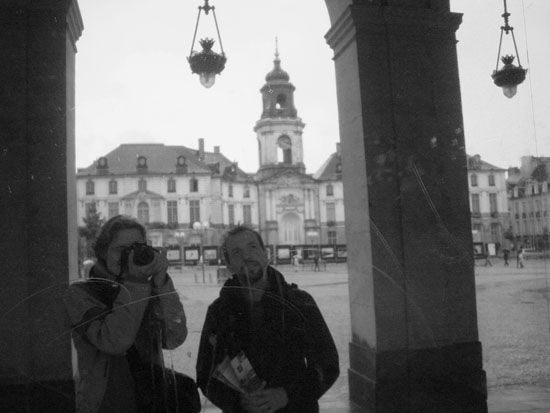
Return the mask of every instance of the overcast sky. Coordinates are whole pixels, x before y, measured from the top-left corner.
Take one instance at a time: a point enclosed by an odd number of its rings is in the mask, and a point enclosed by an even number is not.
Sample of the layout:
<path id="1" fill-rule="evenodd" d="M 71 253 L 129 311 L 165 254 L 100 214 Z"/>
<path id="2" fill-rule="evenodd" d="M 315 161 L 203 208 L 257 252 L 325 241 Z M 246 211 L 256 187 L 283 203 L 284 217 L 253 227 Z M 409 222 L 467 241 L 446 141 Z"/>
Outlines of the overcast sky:
<path id="1" fill-rule="evenodd" d="M 274 38 L 278 36 L 282 68 L 289 73 L 291 82 L 296 86 L 295 99 L 298 114 L 305 123 L 304 138 L 305 161 L 308 172 L 313 173 L 335 149 L 335 142 L 339 140 L 334 68 L 331 50 L 323 38 L 330 26 L 324 0 L 210 0 L 216 9 L 224 50 L 228 58 L 226 68 L 209 90 L 201 87 L 197 75 L 191 74 L 186 58 L 189 54 L 198 8 L 203 0 L 79 0 L 85 29 L 77 45 L 77 104 L 76 108 L 77 166 L 83 168 L 122 143 L 153 142 L 196 148 L 198 138 L 205 138 L 207 151 L 218 144 L 224 154 L 248 172 L 254 172 L 258 166 L 256 137 L 253 128 L 261 113 L 261 97 L 259 91 L 273 66 Z M 550 0 L 507 0 L 522 65 L 529 68 L 528 76 L 513 99 L 507 99 L 489 77 L 495 67 L 503 4 L 501 0 L 453 0 L 452 11 L 464 13 L 463 22 L 457 34 L 463 108 L 467 151 L 501 167 L 519 164 L 519 157 L 526 154 L 550 155 L 550 82 L 546 74 L 550 65 L 550 26 L 547 21 L 550 14 Z M 211 15 L 202 15 L 197 38 L 216 36 Z M 505 36 L 505 47 L 511 45 L 511 36 Z"/>

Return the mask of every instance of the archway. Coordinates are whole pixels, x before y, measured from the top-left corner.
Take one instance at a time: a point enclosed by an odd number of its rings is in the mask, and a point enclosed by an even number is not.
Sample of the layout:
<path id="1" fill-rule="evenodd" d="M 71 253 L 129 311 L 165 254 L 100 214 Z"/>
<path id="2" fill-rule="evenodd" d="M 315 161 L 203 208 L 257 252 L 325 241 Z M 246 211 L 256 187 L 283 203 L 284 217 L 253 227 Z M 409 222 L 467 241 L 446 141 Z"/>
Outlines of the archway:
<path id="1" fill-rule="evenodd" d="M 353 402 L 364 408 L 409 412 L 425 402 L 435 411 L 444 411 L 448 403 L 481 412 L 485 401 L 480 345 L 477 339 L 475 295 L 471 262 L 471 239 L 462 133 L 456 131 L 462 124 L 454 32 L 461 18 L 449 11 L 449 2 L 416 0 L 389 2 L 326 0 L 332 25 L 326 39 L 335 51 L 346 207 L 352 328 L 350 390 Z M 47 288 L 52 279 L 65 283 L 76 268 L 74 213 L 74 114 L 74 46 L 82 27 L 76 3 L 63 0 L 51 0 L 40 6 L 20 1 L 21 8 L 0 10 L 8 25 L 2 25 L 2 38 L 29 40 L 4 52 L 6 72 L 4 84 L 14 84 L 14 104 L 8 106 L 13 123 L 5 164 L 15 184 L 4 197 L 2 212 L 9 225 L 2 243 L 4 254 L 14 261 L 4 266 L 6 276 L 3 303 L 9 308 L 31 293 Z M 23 365 L 33 365 L 33 376 L 54 386 L 72 381 L 68 339 L 53 352 L 49 361 L 39 358 L 31 339 L 41 331 L 33 323 L 35 315 L 30 307 L 27 319 L 10 322 L 10 329 L 29 339 L 20 351 L 15 340 L 8 345 Z M 43 385 L 43 397 L 36 396 L 27 401 L 44 409 L 44 400 L 60 400 Z M 427 140 L 436 134 L 454 139 L 431 150 Z M 47 372 L 51 359 L 65 367 L 53 377 Z M 51 210 L 64 211 L 56 222 L 51 221 Z M 447 179 L 447 189 L 438 185 L 440 177 Z M 47 177 L 52 181 L 34 181 L 31 176 Z M 430 334 L 414 328 L 421 323 Z M 20 326 L 30 324 L 31 336 Z M 442 401 L 440 389 L 451 398 Z M 22 217 L 12 212 L 26 210 Z M 59 328 L 53 319 L 50 328 Z M 428 257 L 426 248 L 435 252 Z"/>

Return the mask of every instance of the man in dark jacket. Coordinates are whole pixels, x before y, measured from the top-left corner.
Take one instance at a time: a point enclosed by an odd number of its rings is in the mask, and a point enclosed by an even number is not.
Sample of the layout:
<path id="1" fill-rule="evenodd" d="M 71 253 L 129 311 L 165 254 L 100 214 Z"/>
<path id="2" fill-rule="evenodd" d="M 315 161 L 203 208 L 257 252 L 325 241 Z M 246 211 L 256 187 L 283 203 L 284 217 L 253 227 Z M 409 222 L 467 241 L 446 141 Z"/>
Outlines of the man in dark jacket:
<path id="1" fill-rule="evenodd" d="M 281 274 L 269 265 L 262 239 L 258 233 L 244 226 L 238 226 L 227 233 L 222 249 L 227 265 L 234 275 L 224 285 L 218 298 L 209 306 L 202 333 L 197 362 L 197 382 L 205 396 L 225 412 L 295 412 L 306 413 L 319 411 L 318 400 L 330 387 L 339 375 L 338 355 L 334 342 L 323 318 L 313 298 L 293 284 L 287 284 Z M 231 358 L 243 351 L 257 375 L 263 382 L 261 389 L 249 393 L 236 391 L 213 376 L 214 370 L 226 357 Z"/>

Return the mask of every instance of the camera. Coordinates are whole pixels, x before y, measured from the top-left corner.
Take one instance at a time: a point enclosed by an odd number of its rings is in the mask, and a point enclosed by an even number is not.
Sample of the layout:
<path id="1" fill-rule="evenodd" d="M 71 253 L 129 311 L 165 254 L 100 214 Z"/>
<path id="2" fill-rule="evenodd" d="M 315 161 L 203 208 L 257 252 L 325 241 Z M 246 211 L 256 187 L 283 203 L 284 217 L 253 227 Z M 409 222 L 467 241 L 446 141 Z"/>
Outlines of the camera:
<path id="1" fill-rule="evenodd" d="M 143 266 L 149 264 L 154 260 L 156 249 L 152 247 L 145 243 L 136 242 L 122 250 L 121 255 L 120 262 L 121 270 L 128 269 L 128 261 L 130 252 L 134 250 L 133 261 L 134 265 Z"/>

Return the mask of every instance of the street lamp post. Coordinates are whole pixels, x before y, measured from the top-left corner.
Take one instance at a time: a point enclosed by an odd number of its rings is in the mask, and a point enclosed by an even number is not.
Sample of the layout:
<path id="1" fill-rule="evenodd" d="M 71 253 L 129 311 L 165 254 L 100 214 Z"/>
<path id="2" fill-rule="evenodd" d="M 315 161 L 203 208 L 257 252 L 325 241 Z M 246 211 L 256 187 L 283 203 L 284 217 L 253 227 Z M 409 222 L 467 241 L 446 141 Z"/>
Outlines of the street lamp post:
<path id="1" fill-rule="evenodd" d="M 207 231 L 209 227 L 209 222 L 206 221 L 202 223 L 198 221 L 193 224 L 193 228 L 201 232 L 201 240 L 200 257 L 202 264 L 202 271 L 203 285 L 205 282 L 205 278 L 204 257 L 204 239 Z"/>

